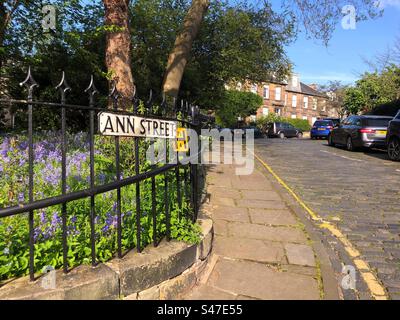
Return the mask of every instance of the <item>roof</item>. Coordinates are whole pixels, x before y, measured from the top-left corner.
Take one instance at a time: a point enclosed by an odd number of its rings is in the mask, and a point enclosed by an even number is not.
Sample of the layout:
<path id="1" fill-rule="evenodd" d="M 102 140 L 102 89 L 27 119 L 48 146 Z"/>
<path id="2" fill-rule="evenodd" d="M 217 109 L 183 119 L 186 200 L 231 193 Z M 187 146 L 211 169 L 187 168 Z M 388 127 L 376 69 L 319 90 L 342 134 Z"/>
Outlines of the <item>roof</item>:
<path id="1" fill-rule="evenodd" d="M 300 93 L 313 96 L 317 96 L 321 97 L 328 98 L 326 94 L 320 92 L 301 82 L 300 83 L 300 88 L 295 88 L 288 85 L 286 89 L 286 91 L 291 91 Z"/>

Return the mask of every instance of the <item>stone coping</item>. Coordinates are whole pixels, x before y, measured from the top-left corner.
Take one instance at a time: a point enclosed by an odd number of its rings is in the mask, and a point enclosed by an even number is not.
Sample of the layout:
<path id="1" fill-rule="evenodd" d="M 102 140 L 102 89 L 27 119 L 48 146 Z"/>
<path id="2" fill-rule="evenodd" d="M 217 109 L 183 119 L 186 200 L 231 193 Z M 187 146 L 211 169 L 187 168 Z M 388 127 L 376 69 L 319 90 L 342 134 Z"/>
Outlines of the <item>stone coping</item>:
<path id="1" fill-rule="evenodd" d="M 56 284 L 53 289 L 44 289 L 42 283 L 43 275 L 33 282 L 29 282 L 29 277 L 23 277 L 9 282 L 0 287 L 0 300 L 18 300 L 22 299 L 33 300 L 102 300 L 127 299 L 174 299 L 179 297 L 196 284 L 200 277 L 212 249 L 213 236 L 213 223 L 211 219 L 198 219 L 202 232 L 202 238 L 199 245 L 189 245 L 182 242 L 174 241 L 168 242 L 164 240 L 155 248 L 151 246 L 146 247 L 141 254 L 133 250 L 129 251 L 122 259 L 113 259 L 109 262 L 92 267 L 84 265 L 75 268 L 65 275 L 60 269 L 56 271 Z"/>

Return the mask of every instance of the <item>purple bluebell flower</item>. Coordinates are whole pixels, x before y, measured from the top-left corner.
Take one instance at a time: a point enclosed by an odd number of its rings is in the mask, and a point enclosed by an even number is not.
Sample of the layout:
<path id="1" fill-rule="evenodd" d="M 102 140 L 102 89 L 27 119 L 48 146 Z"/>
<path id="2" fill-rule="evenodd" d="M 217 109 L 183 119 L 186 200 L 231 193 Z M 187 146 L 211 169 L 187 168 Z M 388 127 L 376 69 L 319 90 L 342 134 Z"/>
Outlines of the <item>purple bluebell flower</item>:
<path id="1" fill-rule="evenodd" d="M 25 198 L 24 193 L 19 193 L 18 196 L 18 201 L 19 203 L 23 203 Z"/>
<path id="2" fill-rule="evenodd" d="M 107 176 L 103 173 L 100 173 L 99 176 L 99 180 L 101 184 L 104 184 L 106 177 Z"/>
<path id="3" fill-rule="evenodd" d="M 42 225 L 46 224 L 46 215 L 45 211 L 42 210 L 40 213 L 40 221 Z"/>

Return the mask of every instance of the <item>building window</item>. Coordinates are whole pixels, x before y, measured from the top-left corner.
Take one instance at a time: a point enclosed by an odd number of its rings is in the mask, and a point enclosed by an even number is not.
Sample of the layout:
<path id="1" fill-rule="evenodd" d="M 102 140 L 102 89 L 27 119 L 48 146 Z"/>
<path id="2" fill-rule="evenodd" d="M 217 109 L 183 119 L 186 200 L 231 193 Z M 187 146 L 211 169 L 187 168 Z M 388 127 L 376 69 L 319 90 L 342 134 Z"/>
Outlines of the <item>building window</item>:
<path id="1" fill-rule="evenodd" d="M 265 107 L 262 109 L 262 112 L 263 116 L 267 116 L 269 113 L 269 108 Z"/>
<path id="2" fill-rule="evenodd" d="M 281 109 L 279 108 L 275 108 L 274 110 L 275 114 L 276 114 L 280 116 L 281 114 Z"/>
<path id="3" fill-rule="evenodd" d="M 258 88 L 257 84 L 255 84 L 251 86 L 251 92 L 255 94 L 257 94 Z"/>
<path id="4" fill-rule="evenodd" d="M 292 119 L 296 119 L 296 114 L 292 114 L 291 117 Z"/>
<path id="5" fill-rule="evenodd" d="M 292 107 L 295 108 L 296 108 L 297 104 L 297 97 L 298 96 L 294 95 L 292 97 Z"/>
<path id="6" fill-rule="evenodd" d="M 303 120 L 307 120 L 308 119 L 307 116 L 303 116 L 302 118 Z"/>
<path id="7" fill-rule="evenodd" d="M 313 98 L 313 109 L 316 110 L 317 110 L 317 98 Z"/>
<path id="8" fill-rule="evenodd" d="M 308 97 L 304 97 L 303 100 L 305 110 L 306 109 L 308 108 Z"/>
<path id="9" fill-rule="evenodd" d="M 281 99 L 281 87 L 276 87 L 275 90 L 275 100 L 280 101 Z"/>
<path id="10" fill-rule="evenodd" d="M 265 99 L 269 99 L 269 86 L 267 85 L 265 85 L 263 89 L 263 98 Z"/>

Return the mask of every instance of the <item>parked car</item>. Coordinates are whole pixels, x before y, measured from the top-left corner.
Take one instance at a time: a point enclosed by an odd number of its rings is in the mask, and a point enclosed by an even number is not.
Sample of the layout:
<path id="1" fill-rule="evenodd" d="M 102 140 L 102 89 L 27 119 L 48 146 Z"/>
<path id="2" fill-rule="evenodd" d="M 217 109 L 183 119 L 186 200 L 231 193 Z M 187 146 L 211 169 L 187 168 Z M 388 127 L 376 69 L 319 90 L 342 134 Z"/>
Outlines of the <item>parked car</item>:
<path id="1" fill-rule="evenodd" d="M 263 133 L 262 132 L 258 127 L 254 126 L 243 127 L 244 132 L 244 136 L 246 135 L 246 131 L 244 130 L 254 130 L 254 138 L 261 138 L 263 137 Z"/>
<path id="2" fill-rule="evenodd" d="M 389 123 L 392 119 L 392 117 L 371 115 L 367 116 L 350 116 L 334 128 L 328 137 L 329 146 L 342 145 L 346 146 L 347 150 L 352 151 L 360 147 L 371 148 L 375 147 L 378 148 L 382 148 L 386 147 L 386 136 Z"/>
<path id="3" fill-rule="evenodd" d="M 330 120 L 317 120 L 313 125 L 313 126 L 310 132 L 310 138 L 313 139 L 323 138 L 327 138 L 333 129 L 334 125 L 334 123 Z"/>
<path id="4" fill-rule="evenodd" d="M 303 137 L 303 133 L 301 129 L 296 128 L 292 125 L 288 123 L 280 122 L 274 122 L 269 125 L 267 129 L 267 136 L 270 137 L 278 137 L 282 139 L 286 137 L 287 138 L 294 137 L 301 138 Z"/>
<path id="5" fill-rule="evenodd" d="M 339 123 L 340 125 L 341 119 L 339 118 L 325 118 L 321 120 L 328 120 L 332 121 L 334 126 L 338 125 Z"/>
<path id="6" fill-rule="evenodd" d="M 387 136 L 386 138 L 387 146 L 387 150 L 389 158 L 394 161 L 400 161 L 400 109 L 399 111 L 392 121 L 390 121 L 388 128 Z"/>

